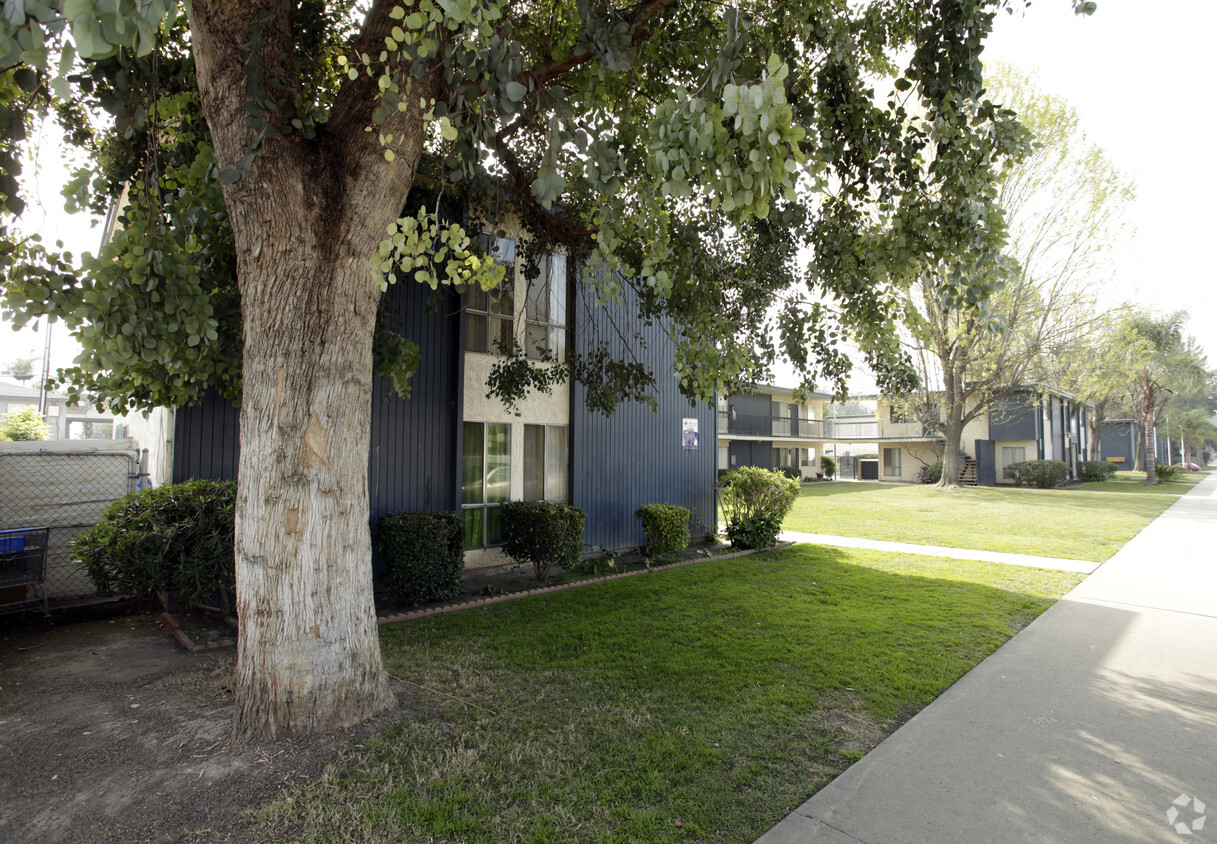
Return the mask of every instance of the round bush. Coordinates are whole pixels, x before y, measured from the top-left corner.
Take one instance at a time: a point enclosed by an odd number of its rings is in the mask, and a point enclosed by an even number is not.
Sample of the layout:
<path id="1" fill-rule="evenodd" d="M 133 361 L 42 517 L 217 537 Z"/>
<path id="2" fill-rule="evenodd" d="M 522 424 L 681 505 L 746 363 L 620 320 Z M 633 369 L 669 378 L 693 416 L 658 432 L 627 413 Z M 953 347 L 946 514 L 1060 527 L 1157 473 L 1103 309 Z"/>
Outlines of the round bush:
<path id="1" fill-rule="evenodd" d="M 532 562 L 537 580 L 544 580 L 553 564 L 571 570 L 581 560 L 585 522 L 585 513 L 572 505 L 542 501 L 511 501 L 501 505 L 504 542 L 504 552 L 514 560 Z"/>
<path id="2" fill-rule="evenodd" d="M 129 494 L 103 510 L 100 521 L 80 534 L 72 545 L 73 554 L 101 595 L 118 593 L 145 596 L 161 592 L 174 593 L 184 603 L 208 603 L 217 591 L 230 596 L 235 586 L 234 557 L 234 517 L 236 484 L 232 481 L 194 480 Z"/>
<path id="3" fill-rule="evenodd" d="M 679 505 L 656 504 L 644 504 L 636 510 L 635 515 L 642 523 L 647 537 L 647 546 L 648 556 L 653 559 L 673 557 L 683 552 L 690 544 L 690 510 Z"/>
<path id="4" fill-rule="evenodd" d="M 742 548 L 766 548 L 776 544 L 782 523 L 798 496 L 800 489 L 799 483 L 781 473 L 757 467 L 744 466 L 725 474 L 719 483 L 720 502 L 727 524 L 726 531 L 734 546 Z"/>

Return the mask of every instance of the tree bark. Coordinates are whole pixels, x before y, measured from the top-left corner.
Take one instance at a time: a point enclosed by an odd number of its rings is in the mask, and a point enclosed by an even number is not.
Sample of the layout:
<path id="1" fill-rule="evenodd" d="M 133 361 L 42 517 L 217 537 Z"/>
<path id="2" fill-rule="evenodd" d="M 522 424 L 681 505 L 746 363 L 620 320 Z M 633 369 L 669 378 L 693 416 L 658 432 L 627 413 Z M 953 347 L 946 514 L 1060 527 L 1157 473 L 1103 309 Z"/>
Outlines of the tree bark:
<path id="1" fill-rule="evenodd" d="M 380 654 L 373 601 L 367 476 L 372 375 L 372 343 L 380 286 L 369 264 L 388 226 L 400 216 L 421 155 L 426 126 L 416 103 L 432 91 L 419 87 L 408 111 L 395 114 L 382 128 L 393 135 L 394 161 L 386 160 L 378 133 L 365 131 L 377 101 L 374 82 L 362 76 L 342 89 L 330 120 L 311 141 L 296 133 L 267 138 L 239 180 L 225 185 L 225 199 L 234 236 L 243 325 L 243 385 L 235 551 L 240 636 L 234 730 L 240 739 L 265 739 L 324 731 L 355 724 L 394 705 Z M 255 3 L 213 0 L 192 6 L 191 29 L 201 96 L 221 171 L 235 167 L 256 146 L 256 132 L 245 119 L 249 102 L 245 76 L 248 36 L 257 22 L 266 73 L 290 81 L 292 68 L 279 65 L 294 39 L 290 4 L 267 3 L 261 20 Z M 359 37 L 377 43 L 392 20 L 384 12 Z"/>

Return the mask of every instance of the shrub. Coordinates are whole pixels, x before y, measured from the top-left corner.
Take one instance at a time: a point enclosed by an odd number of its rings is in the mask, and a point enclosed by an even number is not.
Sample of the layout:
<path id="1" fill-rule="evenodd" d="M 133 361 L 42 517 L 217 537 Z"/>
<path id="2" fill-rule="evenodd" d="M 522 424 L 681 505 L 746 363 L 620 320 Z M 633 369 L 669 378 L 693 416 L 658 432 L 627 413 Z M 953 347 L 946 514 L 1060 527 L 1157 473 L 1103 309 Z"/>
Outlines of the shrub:
<path id="1" fill-rule="evenodd" d="M 727 523 L 726 531 L 734 546 L 742 548 L 764 548 L 776 544 L 783 520 L 797 499 L 800 487 L 798 483 L 780 473 L 755 467 L 741 467 L 727 474 L 719 483 L 720 501 Z"/>
<path id="2" fill-rule="evenodd" d="M 923 465 L 919 470 L 915 480 L 917 483 L 926 484 L 936 484 L 941 480 L 943 468 L 943 463 L 939 461 L 931 465 Z"/>
<path id="3" fill-rule="evenodd" d="M 680 506 L 655 503 L 643 505 L 635 511 L 635 516 L 641 521 L 647 537 L 647 551 L 650 559 L 672 557 L 684 551 L 690 543 L 690 510 Z"/>
<path id="4" fill-rule="evenodd" d="M 464 564 L 462 519 L 454 512 L 397 512 L 380 517 L 377 526 L 377 544 L 384 558 L 384 583 L 387 593 L 403 606 L 451 598 L 459 592 Z"/>
<path id="5" fill-rule="evenodd" d="M 581 560 L 585 515 L 579 508 L 562 503 L 539 501 L 504 502 L 501 506 L 505 553 L 514 560 L 532 563 L 537 580 L 545 580 L 552 565 L 559 565 L 570 570 Z"/>
<path id="6" fill-rule="evenodd" d="M 1103 461 L 1083 461 L 1078 463 L 1078 471 L 1081 479 L 1090 482 L 1101 482 L 1109 479 L 1113 476 L 1117 469 L 1116 464 Z"/>
<path id="7" fill-rule="evenodd" d="M 820 458 L 821 469 L 823 474 L 826 478 L 834 477 L 836 473 L 836 462 L 834 458 L 826 455 Z"/>
<path id="8" fill-rule="evenodd" d="M 0 440 L 13 441 L 42 441 L 48 439 L 48 427 L 43 416 L 36 407 L 23 407 L 5 413 L 0 419 Z"/>
<path id="9" fill-rule="evenodd" d="M 1068 473 L 1068 467 L 1064 462 L 1056 460 L 1032 460 L 1014 463 L 1009 465 L 1011 476 L 1017 486 L 1021 486 L 1025 483 L 1040 489 L 1049 489 L 1057 486 L 1064 480 Z"/>
<path id="10" fill-rule="evenodd" d="M 1156 465 L 1156 471 L 1157 479 L 1161 482 L 1169 482 L 1174 480 L 1181 474 L 1183 470 L 1181 466 Z"/>
<path id="11" fill-rule="evenodd" d="M 802 482 L 802 475 L 800 469 L 793 467 L 784 467 L 778 470 L 784 475 L 798 482 Z"/>
<path id="12" fill-rule="evenodd" d="M 105 509 L 99 521 L 79 535 L 71 547 L 74 555 L 100 594 L 125 593 L 144 597 L 159 592 L 174 593 L 183 603 L 205 603 L 219 590 L 225 610 L 235 583 L 233 546 L 236 483 L 232 481 L 192 480 L 126 495 Z"/>

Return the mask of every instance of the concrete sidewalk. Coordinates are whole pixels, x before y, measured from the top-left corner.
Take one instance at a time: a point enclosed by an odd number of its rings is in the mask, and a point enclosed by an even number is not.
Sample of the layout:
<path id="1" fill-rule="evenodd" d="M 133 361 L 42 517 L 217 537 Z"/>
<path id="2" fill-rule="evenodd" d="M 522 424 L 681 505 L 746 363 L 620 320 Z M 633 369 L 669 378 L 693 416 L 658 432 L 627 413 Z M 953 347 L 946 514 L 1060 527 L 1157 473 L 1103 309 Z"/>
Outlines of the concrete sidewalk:
<path id="1" fill-rule="evenodd" d="M 761 838 L 757 844 L 819 842 L 881 844 L 975 842 L 1217 842 L 1217 806 L 1217 475 L 1212 475 L 1175 503 L 1077 588 L 940 696 L 937 700 Z"/>
<path id="2" fill-rule="evenodd" d="M 961 549 L 851 537 L 784 531 L 779 535 L 781 540 L 839 547 L 871 549 L 889 552 L 937 556 L 955 559 L 976 560 L 1005 564 L 1067 571 L 1089 574 L 1099 567 L 1102 563 L 1061 558 L 1052 558 L 1011 553 Z"/>

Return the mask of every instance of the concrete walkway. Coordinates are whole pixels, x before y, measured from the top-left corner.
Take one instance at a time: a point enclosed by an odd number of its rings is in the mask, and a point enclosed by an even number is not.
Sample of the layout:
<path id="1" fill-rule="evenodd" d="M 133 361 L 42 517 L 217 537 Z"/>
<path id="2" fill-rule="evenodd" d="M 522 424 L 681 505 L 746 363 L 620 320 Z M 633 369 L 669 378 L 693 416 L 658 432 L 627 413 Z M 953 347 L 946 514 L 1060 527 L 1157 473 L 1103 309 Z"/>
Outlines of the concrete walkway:
<path id="1" fill-rule="evenodd" d="M 825 842 L 836 844 L 942 844 L 984 842 L 1217 842 L 1217 541 L 1217 474 L 1196 486 L 1068 595 L 940 696 L 937 700 L 762 837 L 757 844 Z"/>
<path id="2" fill-rule="evenodd" d="M 1102 564 L 1097 562 L 1058 558 L 1051 558 L 1019 554 L 961 549 L 830 535 L 783 531 L 780 535 L 781 540 L 831 546 L 870 549 L 891 552 L 927 555 L 956 559 L 977 560 L 997 563 L 1075 572 L 1090 574 Z"/>

